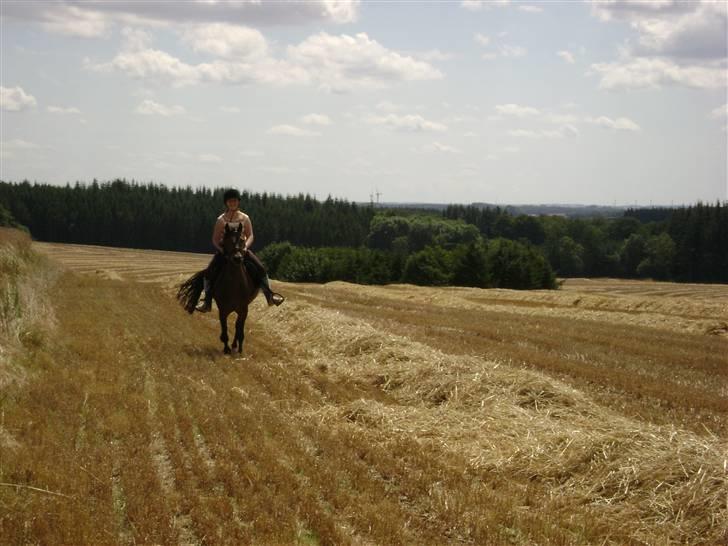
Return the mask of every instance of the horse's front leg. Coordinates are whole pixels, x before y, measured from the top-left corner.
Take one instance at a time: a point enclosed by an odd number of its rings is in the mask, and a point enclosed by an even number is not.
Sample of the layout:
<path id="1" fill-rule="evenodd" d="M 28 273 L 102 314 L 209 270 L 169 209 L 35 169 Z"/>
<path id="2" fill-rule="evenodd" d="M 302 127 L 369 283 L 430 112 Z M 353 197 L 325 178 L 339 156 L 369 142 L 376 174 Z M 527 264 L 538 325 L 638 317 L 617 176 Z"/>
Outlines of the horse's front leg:
<path id="1" fill-rule="evenodd" d="M 247 307 L 243 311 L 239 312 L 237 318 L 235 326 L 236 327 L 235 334 L 235 342 L 233 346 L 235 348 L 236 344 L 240 354 L 243 350 L 244 334 L 244 329 L 245 323 L 247 316 Z"/>
<path id="2" fill-rule="evenodd" d="M 224 345 L 224 354 L 230 354 L 231 350 L 228 344 L 229 339 L 227 329 L 227 315 L 229 314 L 221 309 L 219 311 L 219 316 L 221 327 L 221 331 L 220 340 Z"/>

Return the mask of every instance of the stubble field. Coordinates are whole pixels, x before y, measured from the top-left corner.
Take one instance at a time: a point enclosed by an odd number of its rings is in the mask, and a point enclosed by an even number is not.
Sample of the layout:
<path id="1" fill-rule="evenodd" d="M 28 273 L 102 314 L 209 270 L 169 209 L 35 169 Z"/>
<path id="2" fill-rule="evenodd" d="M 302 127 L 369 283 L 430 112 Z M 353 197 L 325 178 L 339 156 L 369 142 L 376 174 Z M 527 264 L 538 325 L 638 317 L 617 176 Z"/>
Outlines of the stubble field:
<path id="1" fill-rule="evenodd" d="M 0 444 L 0 535 L 18 544 L 459 544 L 724 544 L 728 539 L 728 286 L 605 280 L 568 280 L 560 291 L 523 292 L 458 288 L 368 287 L 337 283 L 325 285 L 275 284 L 288 299 L 282 307 L 269 309 L 256 300 L 249 316 L 244 357 L 224 357 L 215 314 L 187 316 L 173 299 L 174 284 L 205 266 L 209 256 L 35 243 L 35 250 L 51 257 L 62 268 L 49 291 L 54 317 L 44 337 L 15 356 L 23 371 L 2 377 Z"/>

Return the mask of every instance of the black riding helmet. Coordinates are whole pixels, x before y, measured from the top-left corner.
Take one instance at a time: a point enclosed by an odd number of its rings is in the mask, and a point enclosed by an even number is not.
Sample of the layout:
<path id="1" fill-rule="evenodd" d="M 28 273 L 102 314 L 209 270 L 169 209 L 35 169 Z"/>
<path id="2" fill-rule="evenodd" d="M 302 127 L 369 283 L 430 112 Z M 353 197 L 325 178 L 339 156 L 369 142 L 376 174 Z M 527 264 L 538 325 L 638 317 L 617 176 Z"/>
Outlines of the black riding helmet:
<path id="1" fill-rule="evenodd" d="M 226 204 L 229 199 L 235 199 L 240 200 L 241 198 L 239 191 L 235 189 L 228 189 L 230 190 L 225 191 L 223 198 L 224 204 L 225 202 Z"/>

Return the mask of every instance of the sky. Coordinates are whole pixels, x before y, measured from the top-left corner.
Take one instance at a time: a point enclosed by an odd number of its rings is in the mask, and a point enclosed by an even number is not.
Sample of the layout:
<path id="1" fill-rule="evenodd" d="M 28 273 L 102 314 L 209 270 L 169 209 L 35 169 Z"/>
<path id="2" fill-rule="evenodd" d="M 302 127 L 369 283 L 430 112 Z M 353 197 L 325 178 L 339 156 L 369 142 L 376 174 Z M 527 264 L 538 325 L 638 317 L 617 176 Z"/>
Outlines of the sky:
<path id="1" fill-rule="evenodd" d="M 724 1 L 626 0 L 553 2 L 516 0 L 428 2 L 314 0 L 296 3 L 245 0 L 131 1 L 104 0 L 24 1 L 1 0 L 0 7 L 0 180 L 58 183 L 125 178 L 174 186 L 221 187 L 366 201 L 425 203 L 570 203 L 612 205 L 684 204 L 728 199 L 727 152 L 728 99 L 728 4 Z"/>

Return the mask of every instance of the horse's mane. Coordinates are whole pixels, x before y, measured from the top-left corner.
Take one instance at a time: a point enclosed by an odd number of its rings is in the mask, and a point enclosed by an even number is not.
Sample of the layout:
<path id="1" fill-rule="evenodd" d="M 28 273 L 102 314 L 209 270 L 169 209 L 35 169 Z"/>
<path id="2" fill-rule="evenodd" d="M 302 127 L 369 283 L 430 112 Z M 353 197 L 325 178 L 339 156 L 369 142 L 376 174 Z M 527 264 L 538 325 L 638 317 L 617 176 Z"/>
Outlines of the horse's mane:
<path id="1" fill-rule="evenodd" d="M 198 301 L 204 287 L 204 282 L 205 270 L 202 270 L 192 276 L 181 284 L 180 285 L 176 297 L 179 302 L 188 313 L 192 314 Z"/>

